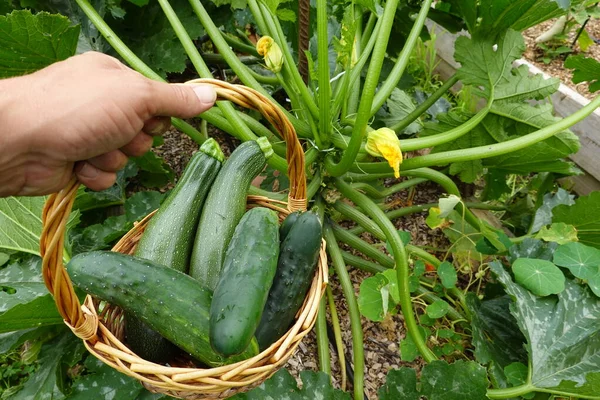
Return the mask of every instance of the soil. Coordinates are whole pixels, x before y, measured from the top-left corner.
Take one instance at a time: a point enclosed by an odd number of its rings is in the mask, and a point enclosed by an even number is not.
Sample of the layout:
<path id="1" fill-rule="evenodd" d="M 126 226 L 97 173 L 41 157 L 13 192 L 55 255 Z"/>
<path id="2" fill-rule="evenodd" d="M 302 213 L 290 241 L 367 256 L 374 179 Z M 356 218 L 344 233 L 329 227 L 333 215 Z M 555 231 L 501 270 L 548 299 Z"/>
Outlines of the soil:
<path id="1" fill-rule="evenodd" d="M 588 91 L 588 83 L 573 84 L 572 79 L 573 74 L 572 70 L 564 68 L 563 64 L 565 58 L 569 54 L 552 59 L 548 65 L 542 61 L 544 54 L 543 50 L 535 43 L 535 39 L 541 34 L 549 29 L 555 21 L 555 18 L 528 29 L 523 32 L 527 48 L 523 57 L 549 75 L 560 79 L 562 83 L 573 89 L 588 99 L 592 99 L 596 96 Z M 596 43 L 591 45 L 584 53 L 577 42 L 573 47 L 574 52 L 570 54 L 582 54 L 600 61 L 600 44 Z M 591 38 L 600 40 L 600 19 L 591 19 L 587 24 L 585 29 Z M 563 44 L 569 46 L 574 40 L 580 25 L 576 25 L 568 34 Z"/>
<path id="2" fill-rule="evenodd" d="M 420 359 L 412 363 L 401 362 L 399 351 L 399 341 L 405 337 L 405 333 L 402 314 L 398 313 L 384 321 L 375 323 L 362 317 L 365 359 L 365 377 L 364 382 L 366 399 L 377 399 L 377 391 L 384 383 L 389 370 L 405 366 L 420 369 L 421 363 Z M 178 178 L 194 151 L 198 150 L 198 145 L 187 136 L 172 128 L 164 136 L 164 144 L 153 150 L 173 168 Z M 397 228 L 410 232 L 413 244 L 430 246 L 439 249 L 447 249 L 449 244 L 441 232 L 429 229 L 425 222 L 426 214 L 420 213 L 394 221 Z M 285 366 L 300 384 L 300 372 L 304 370 L 319 371 L 316 341 L 314 330 L 301 343 L 296 353 Z M 330 283 L 340 323 L 346 358 L 352 366 L 352 336 L 346 301 L 337 278 L 334 274 L 330 276 Z M 435 184 L 425 183 L 419 185 L 413 194 L 402 192 L 385 200 L 389 203 L 393 202 L 397 208 L 409 202 L 416 204 L 436 202 L 442 192 Z M 342 387 L 341 369 L 335 346 L 330 344 L 332 379 L 333 385 L 338 389 Z M 238 141 L 217 130 L 211 130 L 210 135 L 218 141 L 227 156 Z M 355 295 L 358 296 L 360 283 L 371 274 L 347 266 L 354 286 Z M 363 233 L 361 238 L 372 243 L 377 241 L 369 234 Z M 347 378 L 346 391 L 352 393 L 351 379 Z M 391 179 L 386 183 L 390 185 L 399 181 Z M 331 321 L 328 309 L 327 319 Z M 349 247 L 344 249 L 350 251 Z"/>

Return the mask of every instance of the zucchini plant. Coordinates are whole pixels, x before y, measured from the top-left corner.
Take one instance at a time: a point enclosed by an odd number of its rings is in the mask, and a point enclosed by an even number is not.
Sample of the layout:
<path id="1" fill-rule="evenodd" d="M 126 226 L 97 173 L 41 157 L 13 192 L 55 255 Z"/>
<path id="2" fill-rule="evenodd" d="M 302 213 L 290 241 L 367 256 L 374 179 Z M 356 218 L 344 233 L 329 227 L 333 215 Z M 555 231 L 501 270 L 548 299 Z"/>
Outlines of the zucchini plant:
<path id="1" fill-rule="evenodd" d="M 122 22 L 139 11 L 161 23 L 161 34 L 169 37 L 167 43 L 197 77 L 213 78 L 214 65 L 265 96 L 287 113 L 305 149 L 309 204 L 324 222 L 323 232 L 332 269 L 341 286 L 350 320 L 352 343 L 353 399 L 364 398 L 365 361 L 361 315 L 377 322 L 398 311 L 402 313 L 406 337 L 400 343 L 401 358 L 406 362 L 420 356 L 426 362 L 418 383 L 415 370 L 405 367 L 391 371 L 379 392 L 380 399 L 415 398 L 470 398 L 531 398 L 533 393 L 599 399 L 600 363 L 598 279 L 600 214 L 594 194 L 576 199 L 557 188 L 553 178 L 579 174 L 578 168 L 566 158 L 579 150 L 579 140 L 569 129 L 600 106 L 600 97 L 564 119 L 555 118 L 549 98 L 558 89 L 559 80 L 530 74 L 526 67 L 512 68 L 526 47 L 519 31 L 562 14 L 586 1 L 530 0 L 519 1 L 413 0 L 360 1 L 322 0 L 295 3 L 255 0 L 206 4 L 198 0 L 158 0 L 155 4 L 74 0 L 77 6 L 56 10 L 82 22 L 78 43 L 89 43 L 93 35 L 96 48 L 118 55 L 128 65 L 152 79 L 162 80 L 179 67 L 165 66 L 163 53 L 151 58 L 140 40 L 133 40 Z M 418 42 L 429 38 L 428 19 L 455 31 L 464 28 L 469 34 L 456 39 L 454 56 L 461 66 L 452 77 L 424 92 L 412 86 L 407 68 Z M 274 154 L 266 160 L 270 171 L 286 174 L 285 146 L 265 121 L 223 102 L 198 117 L 244 142 L 262 137 L 270 141 Z M 426 211 L 429 228 L 443 230 L 453 246 L 444 252 L 415 244 L 394 226 L 395 220 Z M 425 181 L 438 185 L 445 194 L 434 203 L 390 208 L 382 199 L 419 188 Z M 327 305 L 324 298 L 316 329 L 321 372 L 331 372 L 325 316 Z M 457 107 L 433 112 L 457 82 L 470 94 L 476 107 Z M 474 208 L 501 211 L 510 235 L 473 213 Z M 463 200 L 459 186 L 475 183 L 485 186 L 481 197 L 496 203 Z M 173 125 L 201 144 L 208 136 L 188 122 L 173 118 Z M 360 295 L 356 297 L 348 266 L 373 274 L 361 283 Z M 249 192 L 283 200 L 287 192 L 250 187 Z M 521 191 L 511 190 L 508 184 L 518 176 L 534 176 Z M 280 372 L 277 377 L 300 396 L 311 396 Z M 318 375 L 304 375 L 306 381 L 335 393 Z M 232 5 L 238 26 L 223 22 Z M 255 393 L 282 390 L 265 383 Z M 444 338 L 449 347 L 436 346 L 431 337 Z M 513 207 L 519 194 L 528 206 Z M 329 304 L 331 316 L 337 314 L 332 300 Z M 339 326 L 331 317 L 339 339 Z"/>

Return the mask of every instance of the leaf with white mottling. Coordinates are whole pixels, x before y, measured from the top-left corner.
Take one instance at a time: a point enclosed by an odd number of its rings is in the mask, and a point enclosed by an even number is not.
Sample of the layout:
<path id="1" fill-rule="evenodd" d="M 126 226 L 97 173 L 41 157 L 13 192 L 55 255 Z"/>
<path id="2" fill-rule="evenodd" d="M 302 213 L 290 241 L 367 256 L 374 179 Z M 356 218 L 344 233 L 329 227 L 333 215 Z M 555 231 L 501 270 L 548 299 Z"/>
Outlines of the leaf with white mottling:
<path id="1" fill-rule="evenodd" d="M 563 189 L 560 187 L 556 193 L 546 193 L 543 198 L 543 203 L 536 211 L 531 228 L 532 233 L 538 232 L 542 227 L 552 223 L 552 209 L 560 204 L 571 205 L 575 203 L 574 199 L 574 195 Z"/>
<path id="2" fill-rule="evenodd" d="M 421 394 L 429 400 L 487 400 L 486 391 L 488 385 L 488 381 L 485 368 L 473 361 L 458 361 L 450 365 L 444 361 L 437 360 L 428 364 L 423 368 L 421 378 Z"/>
<path id="3" fill-rule="evenodd" d="M 536 387 L 551 391 L 560 392 L 564 395 L 583 395 L 591 399 L 600 399 L 600 333 L 600 299 L 593 295 L 590 290 L 568 279 L 565 283 L 565 290 L 555 296 L 540 298 L 513 282 L 510 276 L 499 262 L 492 262 L 490 266 L 515 302 L 511 307 L 511 312 L 515 317 L 520 328 L 527 340 L 526 348 L 529 354 L 531 374 L 530 383 Z"/>
<path id="4" fill-rule="evenodd" d="M 396 400 L 400 399 L 405 400 L 419 400 L 420 396 L 417 387 L 417 380 L 416 371 L 411 368 L 404 367 L 397 370 L 390 370 L 387 375 L 385 384 L 380 387 L 378 391 L 379 400 Z"/>
<path id="5" fill-rule="evenodd" d="M 121 373 L 100 361 L 96 358 L 91 356 L 85 360 L 85 365 L 89 373 L 81 377 L 73 383 L 71 394 L 66 398 L 69 400 L 86 400 L 90 399 L 107 400 L 134 399 L 145 390 L 141 384 L 135 379 Z"/>
<path id="6" fill-rule="evenodd" d="M 39 254 L 39 240 L 42 228 L 42 222 L 41 218 L 42 210 L 46 197 L 9 197 L 7 198 L 0 198 L 0 248 L 30 253 L 33 254 Z"/>

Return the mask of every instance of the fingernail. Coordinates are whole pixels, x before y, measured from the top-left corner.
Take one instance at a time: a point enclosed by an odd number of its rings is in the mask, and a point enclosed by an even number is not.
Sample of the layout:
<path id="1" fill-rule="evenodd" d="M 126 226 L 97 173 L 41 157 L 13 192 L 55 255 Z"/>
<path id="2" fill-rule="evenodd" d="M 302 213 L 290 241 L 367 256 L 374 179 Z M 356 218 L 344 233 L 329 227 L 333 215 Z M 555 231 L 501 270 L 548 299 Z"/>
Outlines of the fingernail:
<path id="1" fill-rule="evenodd" d="M 87 162 L 83 162 L 79 167 L 77 173 L 81 176 L 88 179 L 95 179 L 98 175 L 98 170 Z"/>
<path id="2" fill-rule="evenodd" d="M 216 101 L 217 95 L 215 90 L 211 86 L 203 85 L 195 85 L 193 88 L 194 91 L 201 103 L 208 104 L 212 105 Z"/>

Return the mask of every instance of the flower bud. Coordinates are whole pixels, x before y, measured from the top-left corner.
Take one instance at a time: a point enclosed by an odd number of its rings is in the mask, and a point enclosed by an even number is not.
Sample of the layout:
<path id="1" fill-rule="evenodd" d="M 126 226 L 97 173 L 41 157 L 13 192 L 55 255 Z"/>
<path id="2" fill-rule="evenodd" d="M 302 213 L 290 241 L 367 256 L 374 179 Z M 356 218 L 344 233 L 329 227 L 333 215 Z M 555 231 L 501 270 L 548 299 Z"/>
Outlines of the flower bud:
<path id="1" fill-rule="evenodd" d="M 265 62 L 268 69 L 274 73 L 278 73 L 281 69 L 283 64 L 283 54 L 279 45 L 275 42 L 273 38 L 269 36 L 264 36 L 256 43 L 256 49 L 259 54 L 264 57 Z"/>
<path id="2" fill-rule="evenodd" d="M 402 155 L 400 147 L 400 142 L 395 132 L 388 128 L 384 127 L 374 131 L 369 132 L 367 135 L 367 143 L 365 147 L 366 151 L 372 156 L 385 158 L 394 171 L 394 175 L 397 179 L 400 176 L 399 167 L 402 162 Z"/>

